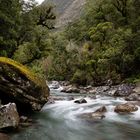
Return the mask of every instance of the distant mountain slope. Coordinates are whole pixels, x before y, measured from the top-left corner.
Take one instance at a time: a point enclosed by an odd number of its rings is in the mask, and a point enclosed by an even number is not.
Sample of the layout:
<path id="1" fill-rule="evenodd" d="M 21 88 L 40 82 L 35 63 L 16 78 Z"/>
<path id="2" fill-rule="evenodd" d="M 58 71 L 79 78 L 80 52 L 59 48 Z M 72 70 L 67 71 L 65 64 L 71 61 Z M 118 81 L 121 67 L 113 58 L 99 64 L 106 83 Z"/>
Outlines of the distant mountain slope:
<path id="1" fill-rule="evenodd" d="M 85 4 L 86 0 L 45 0 L 44 3 L 50 3 L 55 5 L 56 6 L 56 10 L 58 14 L 58 18 L 56 23 L 56 27 L 60 27 L 64 26 L 68 23 L 72 21 L 80 16 L 81 12 L 82 9 L 84 4 Z"/>

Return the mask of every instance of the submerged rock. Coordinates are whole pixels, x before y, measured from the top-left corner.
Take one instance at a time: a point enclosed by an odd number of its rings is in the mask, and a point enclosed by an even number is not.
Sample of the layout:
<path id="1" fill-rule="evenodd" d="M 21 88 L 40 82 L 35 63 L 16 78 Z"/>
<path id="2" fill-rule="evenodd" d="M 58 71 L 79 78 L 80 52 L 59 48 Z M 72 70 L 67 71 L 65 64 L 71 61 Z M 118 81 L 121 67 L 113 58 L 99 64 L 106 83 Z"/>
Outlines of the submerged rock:
<path id="1" fill-rule="evenodd" d="M 97 113 L 103 113 L 107 112 L 107 110 L 105 106 L 102 106 L 102 107 L 96 110 L 95 113 L 99 112 Z"/>
<path id="2" fill-rule="evenodd" d="M 17 111 L 15 103 L 10 103 L 6 105 L 0 107 L 0 129 L 10 128 L 14 128 L 18 127 L 19 123 L 19 115 Z"/>
<path id="3" fill-rule="evenodd" d="M 138 107 L 136 105 L 129 103 L 124 103 L 126 104 L 121 104 L 116 106 L 114 110 L 115 112 L 120 113 L 129 113 L 134 112 L 138 110 Z"/>
<path id="4" fill-rule="evenodd" d="M 18 111 L 22 112 L 33 111 L 39 111 L 46 102 L 47 102 L 49 94 L 49 89 L 47 85 L 46 86 L 46 81 L 39 78 L 30 71 L 24 66 L 10 59 L 2 57 L 0 57 L 0 98 L 2 102 L 2 104 L 6 104 L 10 102 L 12 102 L 16 103 Z"/>
<path id="5" fill-rule="evenodd" d="M 105 114 L 107 111 L 106 107 L 104 106 L 102 106 L 102 107 L 96 110 L 95 112 L 85 113 L 79 116 L 82 118 L 88 120 L 100 120 L 104 118 L 105 118 Z"/>
<path id="6" fill-rule="evenodd" d="M 75 100 L 74 99 L 74 97 L 72 96 L 70 96 L 66 99 L 69 101 Z"/>
<path id="7" fill-rule="evenodd" d="M 78 99 L 80 100 L 75 100 L 74 103 L 81 104 L 86 103 L 88 102 L 84 99 Z"/>
<path id="8" fill-rule="evenodd" d="M 33 125 L 33 120 L 28 118 L 29 117 L 23 116 L 22 117 L 21 115 L 20 120 L 19 126 L 22 127 L 28 127 Z"/>

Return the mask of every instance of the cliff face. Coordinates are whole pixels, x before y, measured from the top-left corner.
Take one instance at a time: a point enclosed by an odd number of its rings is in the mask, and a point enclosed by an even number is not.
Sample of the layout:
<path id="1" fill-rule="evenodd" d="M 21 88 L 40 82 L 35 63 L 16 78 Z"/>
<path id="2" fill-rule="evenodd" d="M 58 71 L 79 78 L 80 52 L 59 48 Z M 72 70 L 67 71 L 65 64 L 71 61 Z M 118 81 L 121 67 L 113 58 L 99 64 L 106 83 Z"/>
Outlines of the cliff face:
<path id="1" fill-rule="evenodd" d="M 72 22 L 72 21 L 80 16 L 84 3 L 85 5 L 86 0 L 45 0 L 44 3 L 48 3 L 52 4 L 56 6 L 56 11 L 58 15 L 57 21 L 56 23 L 56 27 L 58 28 L 64 26 L 70 22 Z"/>

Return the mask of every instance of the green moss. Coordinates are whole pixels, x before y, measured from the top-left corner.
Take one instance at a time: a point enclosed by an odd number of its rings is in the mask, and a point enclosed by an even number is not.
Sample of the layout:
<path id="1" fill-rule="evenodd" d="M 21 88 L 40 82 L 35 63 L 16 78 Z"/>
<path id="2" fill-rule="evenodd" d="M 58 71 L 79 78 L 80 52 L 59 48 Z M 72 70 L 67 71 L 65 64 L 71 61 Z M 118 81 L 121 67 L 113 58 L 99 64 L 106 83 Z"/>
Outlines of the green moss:
<path id="1" fill-rule="evenodd" d="M 13 67 L 13 68 L 17 70 L 30 80 L 34 82 L 36 84 L 40 86 L 43 86 L 45 84 L 44 80 L 41 79 L 27 68 L 27 67 L 11 59 L 4 57 L 0 57 L 0 63 L 6 64 Z"/>
<path id="2" fill-rule="evenodd" d="M 125 78 L 125 82 L 130 83 L 134 83 L 135 84 L 140 82 L 140 74 L 136 74 L 138 75 L 134 75 L 126 79 Z"/>

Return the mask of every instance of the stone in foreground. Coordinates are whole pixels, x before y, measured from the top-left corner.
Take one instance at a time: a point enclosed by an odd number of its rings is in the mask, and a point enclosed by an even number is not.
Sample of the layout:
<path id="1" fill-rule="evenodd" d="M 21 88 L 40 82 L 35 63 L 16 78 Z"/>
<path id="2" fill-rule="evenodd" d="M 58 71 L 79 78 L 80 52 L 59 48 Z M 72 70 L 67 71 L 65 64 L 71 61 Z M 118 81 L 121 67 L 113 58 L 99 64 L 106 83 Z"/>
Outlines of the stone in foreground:
<path id="1" fill-rule="evenodd" d="M 138 110 L 138 107 L 136 105 L 129 103 L 124 103 L 126 104 L 121 104 L 116 106 L 114 110 L 115 112 L 120 113 L 129 113 L 134 112 Z"/>
<path id="2" fill-rule="evenodd" d="M 16 103 L 19 114 L 20 112 L 35 111 L 39 111 L 48 100 L 49 93 L 49 89 L 47 85 L 46 86 L 46 81 L 40 78 L 34 74 L 24 66 L 15 61 L 12 60 L 4 57 L 0 57 L 0 99 L 2 102 L 2 104 L 6 104 L 10 102 L 12 102 Z"/>
<path id="3" fill-rule="evenodd" d="M 18 127 L 19 123 L 19 115 L 17 111 L 17 109 L 15 103 L 10 103 L 6 105 L 0 107 L 0 129 L 9 128 L 14 128 Z"/>
<path id="4" fill-rule="evenodd" d="M 80 100 L 75 100 L 74 103 L 81 104 L 86 103 L 88 102 L 84 99 L 78 99 Z"/>

